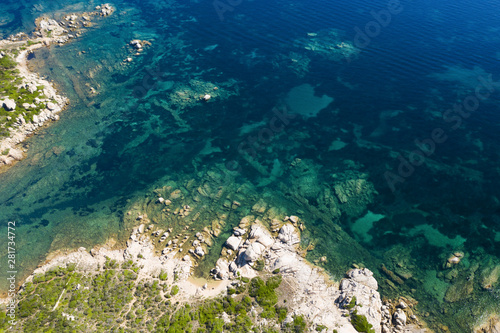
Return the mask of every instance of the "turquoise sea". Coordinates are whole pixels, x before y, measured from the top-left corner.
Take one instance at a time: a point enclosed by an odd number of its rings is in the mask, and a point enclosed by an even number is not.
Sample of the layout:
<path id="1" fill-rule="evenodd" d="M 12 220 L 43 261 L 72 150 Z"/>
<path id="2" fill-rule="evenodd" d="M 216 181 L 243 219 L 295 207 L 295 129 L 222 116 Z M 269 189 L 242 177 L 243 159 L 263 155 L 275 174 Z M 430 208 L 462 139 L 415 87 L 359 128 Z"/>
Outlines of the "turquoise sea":
<path id="1" fill-rule="evenodd" d="M 18 280 L 26 276 L 52 252 L 105 243 L 110 237 L 120 240 L 127 236 L 134 222 L 126 214 L 131 210 L 150 210 L 158 188 L 180 189 L 185 201 L 201 212 L 191 223 L 201 228 L 226 214 L 227 225 L 198 274 L 212 267 L 225 235 L 246 214 L 260 214 L 254 205 L 264 203 L 284 214 L 296 214 L 305 222 L 304 246 L 311 245 L 307 257 L 313 261 L 325 255 L 328 259 L 324 266 L 336 280 L 353 264 L 364 264 L 376 273 L 383 297 L 403 295 L 417 299 L 419 314 L 433 329 L 446 324 L 452 332 L 468 332 L 477 321 L 500 307 L 500 77 L 500 10 L 494 0 L 419 1 L 313 0 L 270 1 L 252 0 L 178 1 L 112 1 L 116 11 L 68 45 L 39 49 L 29 63 L 58 86 L 72 102 L 58 121 L 27 140 L 27 158 L 0 175 L 1 268 L 7 263 L 7 222 L 15 220 Z M 5 38 L 14 33 L 32 31 L 34 19 L 42 14 L 57 18 L 67 13 L 91 10 L 100 3 L 93 1 L 0 1 L 0 35 Z M 159 212 L 147 211 L 153 222 L 183 228 L 183 221 L 165 217 Z M 128 44 L 133 38 L 151 42 L 138 56 Z M 464 256 L 458 265 L 445 265 L 455 252 Z M 0 288 L 7 290 L 7 271 L 2 268 Z M 240 203 L 238 210 L 227 212 L 234 199 Z"/>

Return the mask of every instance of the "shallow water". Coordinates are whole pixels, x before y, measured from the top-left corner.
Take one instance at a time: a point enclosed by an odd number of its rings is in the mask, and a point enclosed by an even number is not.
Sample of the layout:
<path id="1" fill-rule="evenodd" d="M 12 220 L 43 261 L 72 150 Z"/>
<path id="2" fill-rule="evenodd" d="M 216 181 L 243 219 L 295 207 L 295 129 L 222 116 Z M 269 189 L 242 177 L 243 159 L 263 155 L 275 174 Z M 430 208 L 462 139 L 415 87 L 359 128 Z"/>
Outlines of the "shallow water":
<path id="1" fill-rule="evenodd" d="M 356 43 L 356 27 L 373 26 L 371 12 L 387 9 L 387 2 L 345 1 L 242 2 L 220 17 L 211 2 L 139 1 L 113 2 L 118 11 L 71 44 L 38 51 L 30 63 L 60 87 L 71 100 L 71 107 L 61 114 L 61 119 L 29 140 L 28 157 L 0 176 L 0 219 L 17 221 L 18 277 L 28 274 L 51 251 L 103 243 L 110 237 L 120 238 L 128 232 L 124 216 L 131 207 L 151 196 L 153 190 L 173 180 L 180 186 L 192 179 L 203 183 L 209 170 L 231 174 L 230 183 L 221 182 L 229 198 L 235 197 L 240 184 L 249 188 L 238 213 L 228 217 L 226 229 L 237 224 L 260 198 L 289 214 L 298 214 L 307 226 L 304 238 L 317 244 L 309 254 L 311 260 L 327 255 L 326 267 L 337 279 L 353 263 L 363 263 L 376 272 L 384 296 L 403 294 L 418 299 L 420 311 L 431 313 L 430 323 L 443 322 L 454 332 L 464 332 L 482 312 L 498 304 L 498 285 L 487 291 L 480 287 L 485 270 L 499 264 L 500 240 L 498 145 L 500 73 L 500 20 L 493 1 L 442 3 L 401 1 L 402 10 L 365 45 Z M 39 8 L 29 1 L 22 6 L 16 3 L 1 8 L 15 16 L 11 24 L 0 26 L 3 36 L 26 29 L 35 17 L 44 12 L 92 9 L 91 4 L 52 2 Z M 469 116 L 443 119 L 443 112 L 475 95 L 477 86 L 486 97 Z M 442 265 L 455 250 L 466 253 L 454 279 L 446 279 Z M 444 142 L 422 147 L 425 164 L 418 160 L 415 141 L 429 139 L 435 129 L 443 129 Z M 153 42 L 127 66 L 122 61 L 132 53 L 126 43 L 135 38 Z M 448 289 L 474 274 L 473 291 L 455 299 Z M 380 269 L 381 264 L 402 275 L 413 276 L 395 290 Z M 354 181 L 352 198 L 343 203 L 335 187 L 347 188 L 349 179 Z M 221 214 L 221 207 L 207 204 L 207 217 L 200 225 Z M 298 114 L 285 118 L 282 110 L 287 101 Z M 298 91 L 311 102 L 298 103 L 289 95 Z M 203 264 L 205 268 L 218 256 L 219 243 Z M 417 166 L 400 165 L 399 153 Z M 480 86 L 491 73 L 494 84 Z M 207 93 L 213 96 L 207 103 L 199 100 Z M 317 109 L 318 100 L 330 102 Z M 359 222 L 370 211 L 369 220 Z M 297 157 L 303 162 L 291 166 Z M 363 193 L 355 193 L 358 184 Z"/>

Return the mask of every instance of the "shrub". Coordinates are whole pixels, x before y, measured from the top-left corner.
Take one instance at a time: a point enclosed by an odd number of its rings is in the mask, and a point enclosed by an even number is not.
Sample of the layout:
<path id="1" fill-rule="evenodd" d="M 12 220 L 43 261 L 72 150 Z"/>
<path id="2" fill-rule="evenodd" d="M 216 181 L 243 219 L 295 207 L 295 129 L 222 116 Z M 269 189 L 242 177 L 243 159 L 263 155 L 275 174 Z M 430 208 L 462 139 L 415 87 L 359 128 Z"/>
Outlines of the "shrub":
<path id="1" fill-rule="evenodd" d="M 353 309 L 356 305 L 356 300 L 357 302 L 355 295 L 351 300 L 348 305 L 345 306 L 346 309 Z"/>
<path id="2" fill-rule="evenodd" d="M 162 281 L 163 281 L 167 280 L 168 276 L 167 272 L 164 272 L 162 269 L 159 275 L 159 279 Z"/>
<path id="3" fill-rule="evenodd" d="M 285 320 L 288 313 L 288 311 L 286 307 L 276 307 L 276 312 L 278 316 L 278 322 L 281 323 Z"/>
<path id="4" fill-rule="evenodd" d="M 289 324 L 286 325 L 291 328 L 293 333 L 301 333 L 305 332 L 307 325 L 305 320 L 303 316 L 294 316 L 293 318 L 293 322 Z"/>
<path id="5" fill-rule="evenodd" d="M 177 285 L 174 285 L 171 290 L 171 293 L 169 293 L 173 296 L 177 295 L 180 289 L 179 288 Z"/>
<path id="6" fill-rule="evenodd" d="M 263 271 L 264 267 L 265 267 L 265 263 L 264 260 L 257 260 L 254 265 L 253 268 L 258 271 Z"/>
<path id="7" fill-rule="evenodd" d="M 375 331 L 370 323 L 368 323 L 367 318 L 363 315 L 358 315 L 356 311 L 354 311 L 351 315 L 351 322 L 356 331 L 366 333 L 375 333 Z"/>
<path id="8" fill-rule="evenodd" d="M 281 282 L 281 276 L 273 276 L 265 283 L 261 278 L 257 277 L 252 279 L 250 283 L 249 295 L 255 298 L 258 304 L 264 307 L 269 306 L 273 306 L 277 303 L 278 299 L 275 290 Z"/>
<path id="9" fill-rule="evenodd" d="M 319 332 L 320 332 L 327 329 L 327 327 L 323 325 L 319 325 L 316 327 L 316 331 Z"/>

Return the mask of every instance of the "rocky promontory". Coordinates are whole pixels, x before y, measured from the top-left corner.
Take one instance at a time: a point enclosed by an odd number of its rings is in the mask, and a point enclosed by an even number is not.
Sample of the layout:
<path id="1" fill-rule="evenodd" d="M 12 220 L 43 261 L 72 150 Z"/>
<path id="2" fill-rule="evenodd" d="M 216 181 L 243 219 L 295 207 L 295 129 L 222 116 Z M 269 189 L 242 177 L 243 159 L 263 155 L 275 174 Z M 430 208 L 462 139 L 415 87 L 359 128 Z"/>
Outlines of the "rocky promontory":
<path id="1" fill-rule="evenodd" d="M 33 272 L 18 293 L 19 324 L 13 327 L 13 331 L 27 329 L 33 325 L 33 314 L 51 313 L 54 322 L 63 321 L 80 332 L 83 327 L 134 328 L 134 320 L 148 324 L 151 329 L 164 325 L 158 318 L 174 318 L 179 312 L 192 311 L 185 327 L 199 327 L 205 332 L 204 319 L 206 308 L 220 303 L 222 308 L 213 312 L 214 320 L 220 320 L 220 325 L 236 325 L 244 313 L 247 327 L 275 332 L 343 332 L 347 333 L 366 332 L 427 332 L 415 325 L 418 321 L 404 300 L 393 306 L 389 301 L 383 304 L 378 289 L 378 284 L 369 268 L 358 268 L 348 271 L 342 280 L 336 282 L 321 268 L 310 263 L 302 257 L 300 247 L 302 222 L 295 216 L 287 216 L 284 221 L 276 221 L 270 230 L 253 216 L 245 216 L 226 241 L 220 256 L 211 272 L 213 279 L 202 279 L 194 277 L 193 270 L 207 254 L 208 250 L 198 239 L 191 241 L 189 251 L 182 250 L 187 236 L 176 235 L 160 254 L 154 247 L 169 231 L 160 230 L 153 224 L 140 224 L 134 228 L 124 250 L 112 250 L 113 241 L 89 251 L 84 248 L 68 254 L 56 256 Z M 91 308 L 96 297 L 110 300 L 108 306 L 119 308 L 110 322 L 105 311 Z M 231 302 L 248 304 L 241 314 L 236 316 L 226 307 Z M 107 296 L 108 288 L 121 290 L 122 296 Z M 51 287 L 50 297 L 44 294 Z M 144 222 L 145 218 L 142 214 L 138 220 Z M 93 311 L 100 315 L 88 316 Z M 99 281 L 108 281 L 102 286 Z"/>
<path id="2" fill-rule="evenodd" d="M 55 121 L 59 119 L 58 113 L 69 104 L 69 100 L 56 90 L 52 83 L 29 70 L 27 60 L 36 49 L 53 45 L 61 45 L 69 42 L 84 33 L 84 29 L 92 25 L 92 17 L 101 16 L 107 16 L 113 13 L 114 8 L 108 4 L 95 7 L 95 11 L 68 15 L 58 21 L 47 17 L 40 17 L 35 22 L 36 28 L 31 35 L 19 33 L 4 40 L 0 41 L 0 80 L 2 84 L 0 91 L 0 167 L 10 165 L 23 158 L 26 149 L 20 145 L 24 140 L 50 121 Z"/>

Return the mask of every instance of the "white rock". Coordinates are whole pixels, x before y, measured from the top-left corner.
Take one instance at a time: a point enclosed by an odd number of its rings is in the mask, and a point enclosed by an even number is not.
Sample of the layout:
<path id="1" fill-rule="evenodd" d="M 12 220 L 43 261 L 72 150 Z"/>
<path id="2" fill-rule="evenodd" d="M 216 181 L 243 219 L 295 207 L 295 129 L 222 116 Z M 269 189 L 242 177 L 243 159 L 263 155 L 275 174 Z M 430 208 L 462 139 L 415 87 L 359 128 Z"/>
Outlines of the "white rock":
<path id="1" fill-rule="evenodd" d="M 57 106 L 57 105 L 51 102 L 48 102 L 46 105 L 47 109 L 49 109 L 51 111 L 55 110 Z"/>
<path id="2" fill-rule="evenodd" d="M 5 99 L 3 102 L 3 106 L 5 110 L 9 111 L 13 111 L 16 107 L 16 104 L 14 100 L 9 99 Z"/>
<path id="3" fill-rule="evenodd" d="M 145 229 L 145 225 L 143 224 L 141 224 L 138 229 L 138 233 L 142 234 L 143 233 Z"/>
<path id="4" fill-rule="evenodd" d="M 353 269 L 347 273 L 347 278 L 342 280 L 340 284 L 340 295 L 336 302 L 344 306 L 355 296 L 358 304 L 363 305 L 356 308 L 358 314 L 366 316 L 369 323 L 373 325 L 374 330 L 378 332 L 382 331 L 380 325 L 382 317 L 382 313 L 381 309 L 382 305 L 380 294 L 374 289 L 379 287 L 376 281 L 373 277 L 373 273 L 367 269 Z"/>
<path id="5" fill-rule="evenodd" d="M 373 272 L 366 268 L 362 269 L 353 269 L 349 271 L 348 271 L 346 275 L 352 280 L 362 284 L 372 289 L 377 290 L 378 290 L 378 284 L 376 280 L 373 276 Z"/>
<path id="6" fill-rule="evenodd" d="M 201 256 L 201 257 L 205 255 L 203 248 L 201 246 L 197 246 L 199 247 L 196 247 L 195 252 L 196 255 Z"/>
<path id="7" fill-rule="evenodd" d="M 280 230 L 278 237 L 282 242 L 287 244 L 292 245 L 299 243 L 300 243 L 300 237 L 297 232 L 295 228 L 292 224 L 288 223 L 283 226 Z"/>
<path id="8" fill-rule="evenodd" d="M 211 95 L 207 94 L 205 95 L 204 95 L 202 99 L 205 101 L 207 101 L 211 99 Z"/>
<path id="9" fill-rule="evenodd" d="M 225 246 L 230 249 L 235 250 L 237 250 L 241 242 L 241 237 L 231 236 L 226 240 Z"/>
<path id="10" fill-rule="evenodd" d="M 245 234 L 246 232 L 246 230 L 241 228 L 236 227 L 235 229 L 234 227 L 233 235 L 237 236 L 241 236 Z"/>
<path id="11" fill-rule="evenodd" d="M 15 160 L 21 160 L 23 158 L 23 154 L 21 150 L 12 148 L 12 149 L 9 150 L 9 152 L 8 156 L 14 159 Z"/>
<path id="12" fill-rule="evenodd" d="M 232 272 L 235 272 L 237 270 L 237 266 L 235 262 L 231 262 L 229 266 L 229 270 Z"/>
<path id="13" fill-rule="evenodd" d="M 137 49 L 141 49 L 142 47 L 141 40 L 132 40 L 130 43 L 130 45 Z"/>
<path id="14" fill-rule="evenodd" d="M 254 239 L 266 247 L 270 247 L 274 242 L 274 238 L 271 235 L 267 229 L 265 229 L 261 226 L 257 225 L 253 225 L 251 229 L 249 237 L 251 238 L 249 239 Z"/>
<path id="15" fill-rule="evenodd" d="M 253 242 L 241 255 L 242 259 L 248 262 L 252 262 L 257 260 L 261 257 L 264 250 L 265 250 L 265 246 L 257 242 Z"/>
<path id="16" fill-rule="evenodd" d="M 31 93 L 35 93 L 33 92 L 37 91 L 37 87 L 35 83 L 31 82 L 25 85 L 25 88 Z"/>
<path id="17" fill-rule="evenodd" d="M 398 308 L 394 314 L 393 316 L 393 320 L 398 324 L 404 326 L 406 325 L 407 318 L 406 315 L 402 309 Z"/>

